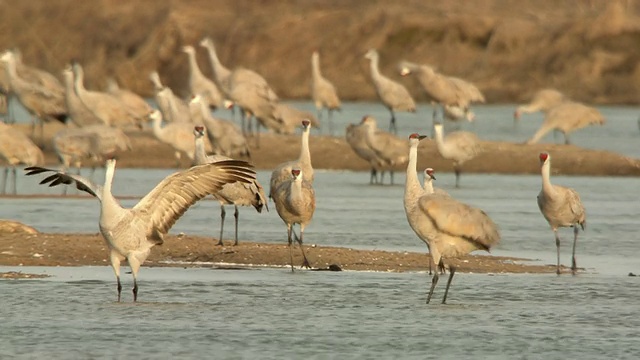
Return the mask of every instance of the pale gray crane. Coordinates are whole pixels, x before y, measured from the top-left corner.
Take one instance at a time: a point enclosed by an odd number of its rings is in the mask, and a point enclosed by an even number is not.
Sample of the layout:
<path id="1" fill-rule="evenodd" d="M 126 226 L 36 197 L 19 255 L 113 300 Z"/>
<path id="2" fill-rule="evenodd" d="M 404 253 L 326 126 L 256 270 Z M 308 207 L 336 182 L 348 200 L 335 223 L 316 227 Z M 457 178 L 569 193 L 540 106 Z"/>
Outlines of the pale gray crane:
<path id="1" fill-rule="evenodd" d="M 533 113 L 539 111 L 544 112 L 544 119 L 542 124 L 535 134 L 525 142 L 529 144 L 537 143 L 541 139 L 550 131 L 558 131 L 562 132 L 565 138 L 565 144 L 570 144 L 569 133 L 591 125 L 604 125 L 607 121 L 598 110 L 592 107 L 576 102 L 572 101 L 559 91 L 554 89 L 542 89 L 536 93 L 530 103 L 524 105 L 518 106 L 514 114 L 514 119 L 518 120 L 523 113 Z"/>
<path id="2" fill-rule="evenodd" d="M 33 118 L 32 127 L 32 137 L 35 133 L 36 121 L 40 121 L 40 137 L 44 138 L 44 122 L 56 121 L 65 122 L 67 117 L 67 111 L 65 103 L 63 88 L 52 88 L 44 86 L 39 83 L 27 81 L 20 77 L 17 71 L 16 58 L 12 51 L 5 51 L 0 57 L 0 61 L 6 64 L 5 70 L 8 78 L 11 91 L 22 105 L 26 108 Z"/>
<path id="3" fill-rule="evenodd" d="M 273 199 L 273 193 L 281 183 L 291 180 L 291 169 L 301 169 L 305 180 L 312 184 L 314 179 L 314 170 L 311 163 L 311 157 L 309 147 L 310 121 L 303 119 L 302 124 L 301 144 L 300 153 L 298 159 L 282 163 L 273 170 L 270 179 L 270 190 L 269 197 Z"/>
<path id="4" fill-rule="evenodd" d="M 116 79 L 109 77 L 107 80 L 107 92 L 118 99 L 128 108 L 129 112 L 138 118 L 145 118 L 152 110 L 152 108 L 148 102 L 144 100 L 141 96 L 130 90 L 126 89 L 120 87 Z"/>
<path id="5" fill-rule="evenodd" d="M 461 168 L 464 163 L 474 158 L 483 151 L 479 138 L 473 133 L 465 131 L 455 131 L 444 136 L 442 123 L 436 123 L 434 126 L 435 140 L 439 154 L 444 158 L 453 161 L 453 166 L 456 178 L 456 188 L 460 188 L 460 182 Z"/>
<path id="6" fill-rule="evenodd" d="M 322 120 L 322 109 L 327 108 L 329 127 L 329 134 L 333 136 L 333 122 L 332 115 L 334 110 L 341 111 L 341 103 L 334 85 L 322 75 L 320 67 L 319 51 L 314 51 L 311 58 L 312 70 L 311 93 L 313 101 L 317 110 L 319 120 Z"/>
<path id="7" fill-rule="evenodd" d="M 118 302 L 121 298 L 120 263 L 125 259 L 130 265 L 133 278 L 133 300 L 137 301 L 138 290 L 137 277 L 139 269 L 150 253 L 152 247 L 163 243 L 164 236 L 181 216 L 197 201 L 208 195 L 216 194 L 225 184 L 238 181 L 248 183 L 255 181 L 255 172 L 250 164 L 243 161 L 232 160 L 197 166 L 172 174 L 164 179 L 132 208 L 123 208 L 113 195 L 111 190 L 116 164 L 114 158 L 106 161 L 105 184 L 101 186 L 83 177 L 40 167 L 28 167 L 26 175 L 45 173 L 51 174 L 39 183 L 54 186 L 61 184 L 73 185 L 97 198 L 101 204 L 100 210 L 99 227 L 110 251 L 110 261 L 117 280 Z"/>
<path id="8" fill-rule="evenodd" d="M 485 103 L 485 98 L 481 91 L 474 85 L 462 79 L 448 76 L 438 73 L 431 66 L 403 61 L 399 64 L 401 76 L 413 75 L 430 99 L 439 104 L 443 110 L 443 118 L 473 118 L 473 114 L 469 114 L 469 106 L 473 103 Z M 436 118 L 436 110 L 434 106 L 433 117 L 435 121 Z"/>
<path id="9" fill-rule="evenodd" d="M 142 123 L 146 121 L 146 117 L 141 118 L 134 114 L 117 98 L 110 94 L 104 92 L 87 90 L 84 85 L 84 72 L 81 65 L 77 62 L 73 62 L 72 66 L 74 74 L 74 88 L 76 93 L 85 106 L 89 109 L 101 120 L 102 124 L 117 127 L 136 126 L 140 128 Z"/>
<path id="10" fill-rule="evenodd" d="M 207 103 L 212 109 L 225 108 L 224 98 L 220 91 L 214 82 L 205 76 L 200 69 L 197 62 L 195 49 L 191 46 L 184 46 L 183 51 L 188 55 L 189 69 L 189 90 L 191 96 L 200 95 L 206 99 Z"/>
<path id="11" fill-rule="evenodd" d="M 434 194 L 434 193 L 439 195 L 450 196 L 450 194 L 443 189 L 434 187 L 433 182 L 436 179 L 435 174 L 435 170 L 432 168 L 427 168 L 424 170 L 423 187 L 426 194 Z"/>
<path id="12" fill-rule="evenodd" d="M 267 128 L 270 121 L 276 121 L 274 115 L 275 106 L 278 101 L 278 97 L 273 90 L 262 76 L 254 71 L 240 67 L 233 70 L 230 80 L 230 97 L 232 102 L 241 109 L 242 116 L 241 120 L 243 133 L 252 133 L 251 117 L 253 117 Z"/>
<path id="13" fill-rule="evenodd" d="M 154 71 L 149 76 L 154 86 L 155 94 L 155 99 L 159 109 L 162 113 L 163 117 L 166 122 L 191 122 L 189 115 L 189 108 L 187 103 L 182 99 L 174 94 L 172 90 L 167 86 L 163 86 L 158 73 Z"/>
<path id="14" fill-rule="evenodd" d="M 105 159 L 118 152 L 128 151 L 132 149 L 131 142 L 128 136 L 120 129 L 101 124 L 83 126 L 80 128 L 66 128 L 56 133 L 53 139 L 53 146 L 56 153 L 63 166 L 62 170 L 66 171 L 72 166 L 77 167 L 77 174 L 80 175 L 80 168 L 84 160 L 92 160 L 92 169 L 90 178 L 93 178 L 96 163 L 104 164 Z"/>
<path id="15" fill-rule="evenodd" d="M 304 179 L 303 170 L 293 167 L 290 171 L 290 178 L 280 183 L 277 188 L 273 191 L 273 198 L 278 214 L 287 226 L 288 242 L 290 253 L 290 263 L 292 272 L 294 271 L 292 249 L 292 232 L 299 244 L 303 258 L 303 263 L 301 267 L 311 268 L 310 264 L 303 250 L 303 238 L 304 230 L 311 220 L 315 211 L 316 205 L 315 192 L 311 182 Z M 293 229 L 294 224 L 300 224 L 300 236 L 298 237 Z"/>
<path id="16" fill-rule="evenodd" d="M 406 88 L 401 84 L 381 74 L 379 70 L 379 54 L 375 49 L 371 49 L 365 54 L 365 58 L 370 59 L 370 73 L 377 95 L 384 105 L 391 112 L 391 117 L 389 129 L 390 132 L 397 133 L 395 111 L 401 111 L 416 112 L 416 107 L 415 102 Z"/>
<path id="17" fill-rule="evenodd" d="M 73 71 L 70 64 L 62 70 L 65 93 L 65 102 L 70 120 L 79 127 L 90 125 L 103 124 L 101 119 L 94 114 L 82 101 L 78 96 L 74 88 L 75 81 Z"/>
<path id="18" fill-rule="evenodd" d="M 419 238 L 427 244 L 433 264 L 441 271 L 446 271 L 445 260 L 466 255 L 473 251 L 480 250 L 488 251 L 500 241 L 500 236 L 498 228 L 488 215 L 481 210 L 460 202 L 451 197 L 437 194 L 427 194 L 420 184 L 416 168 L 417 162 L 419 141 L 427 136 L 415 134 L 409 135 L 409 159 L 407 170 L 404 197 L 405 213 L 410 226 Z M 456 271 L 456 267 L 449 263 L 449 276 L 442 302 L 445 304 L 452 279 Z M 439 271 L 435 270 L 433 274 L 430 290 L 426 302 L 429 303 L 439 278 Z"/>
<path id="19" fill-rule="evenodd" d="M 193 112 L 199 112 L 199 117 L 206 128 L 208 137 L 212 150 L 215 154 L 234 158 L 241 157 L 250 157 L 250 152 L 247 141 L 238 125 L 230 121 L 213 117 L 208 109 L 205 99 L 197 95 L 191 99 L 190 106 L 194 107 Z"/>
<path id="20" fill-rule="evenodd" d="M 169 123 L 162 126 L 162 115 L 159 110 L 153 110 L 149 116 L 152 122 L 152 129 L 155 137 L 160 141 L 170 146 L 174 149 L 174 155 L 176 159 L 176 163 L 178 168 L 181 166 L 181 161 L 182 153 L 185 153 L 190 160 L 189 167 L 194 159 L 195 148 L 193 138 L 193 124 L 187 123 Z"/>
<path id="21" fill-rule="evenodd" d="M 370 164 L 371 168 L 370 173 L 370 184 L 378 184 L 377 171 L 379 165 L 377 161 L 378 157 L 368 144 L 367 139 L 368 128 L 361 123 L 355 124 L 349 124 L 346 129 L 346 133 L 345 137 L 347 142 L 355 153 Z"/>
<path id="22" fill-rule="evenodd" d="M 215 82 L 218 87 L 227 98 L 229 98 L 231 90 L 231 77 L 232 71 L 230 70 L 221 63 L 217 55 L 213 41 L 208 37 L 206 37 L 201 40 L 200 45 L 207 50 L 209 57 L 213 73 L 213 78 Z"/>
<path id="23" fill-rule="evenodd" d="M 251 183 L 241 183 L 237 182 L 224 185 L 218 193 L 214 194 L 214 198 L 219 201 L 221 209 L 221 221 L 219 241 L 217 245 L 223 246 L 223 231 L 226 212 L 225 205 L 234 205 L 235 210 L 234 214 L 235 222 L 235 240 L 234 245 L 238 246 L 238 227 L 239 213 L 238 206 L 253 206 L 260 214 L 264 206 L 268 210 L 268 206 L 265 194 L 262 186 L 256 179 Z M 195 164 L 199 165 L 232 159 L 226 156 L 220 155 L 207 155 L 205 149 L 205 127 L 201 126 L 195 126 L 194 130 L 195 140 Z"/>
<path id="24" fill-rule="evenodd" d="M 578 194 L 574 189 L 562 186 L 552 184 L 550 180 L 551 164 L 551 156 L 547 153 L 540 153 L 539 157 L 541 166 L 542 188 L 537 197 L 537 202 L 542 214 L 549 224 L 554 233 L 555 237 L 557 252 L 557 274 L 560 275 L 560 240 L 558 234 L 558 227 L 573 227 L 574 231 L 574 238 L 572 252 L 572 264 L 571 269 L 573 274 L 576 275 L 577 267 L 575 254 L 578 235 L 578 224 L 584 232 L 586 224 L 586 212 Z"/>
<path id="25" fill-rule="evenodd" d="M 376 162 L 378 166 L 377 170 L 382 172 L 380 180 L 381 185 L 384 181 L 384 172 L 387 171 L 390 173 L 390 183 L 394 184 L 394 168 L 400 165 L 404 164 L 408 161 L 407 152 L 407 141 L 400 138 L 388 132 L 383 131 L 377 128 L 377 121 L 371 116 L 368 115 L 363 117 L 361 123 L 367 128 L 366 137 L 366 143 L 373 151 L 377 157 Z"/>
<path id="26" fill-rule="evenodd" d="M 309 120 L 312 128 L 320 128 L 320 123 L 314 114 L 308 111 L 298 109 L 291 105 L 283 103 L 278 103 L 275 105 L 274 116 L 276 120 L 270 128 L 276 132 L 282 134 L 294 134 L 296 130 L 299 126 L 302 120 Z"/>
<path id="27" fill-rule="evenodd" d="M 40 148 L 34 144 L 32 140 L 20 131 L 7 124 L 0 122 L 0 157 L 7 163 L 4 170 L 2 185 L 2 194 L 6 194 L 6 188 L 10 167 L 13 175 L 13 186 L 12 193 L 17 194 L 17 183 L 16 166 L 22 164 L 29 166 L 44 165 L 44 155 Z"/>

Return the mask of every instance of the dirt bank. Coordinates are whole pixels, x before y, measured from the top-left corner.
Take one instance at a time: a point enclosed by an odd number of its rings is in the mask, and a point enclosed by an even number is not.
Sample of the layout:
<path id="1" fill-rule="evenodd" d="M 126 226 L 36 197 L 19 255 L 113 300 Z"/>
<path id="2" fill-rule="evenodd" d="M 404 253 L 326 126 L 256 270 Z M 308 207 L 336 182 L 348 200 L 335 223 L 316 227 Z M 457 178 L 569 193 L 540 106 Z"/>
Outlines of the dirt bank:
<path id="1" fill-rule="evenodd" d="M 1 1 L 0 24 L 0 49 L 16 47 L 22 51 L 25 62 L 58 74 L 71 59 L 77 59 L 84 65 L 88 87 L 104 88 L 106 75 L 113 75 L 126 87 L 148 96 L 152 90 L 148 77 L 149 71 L 158 70 L 166 84 L 184 96 L 187 79 L 186 56 L 179 50 L 186 44 L 196 45 L 205 35 L 214 39 L 221 62 L 229 67 L 244 66 L 261 72 L 282 98 L 309 98 L 310 54 L 315 48 L 320 51 L 325 76 L 333 80 L 343 99 L 375 99 L 374 89 L 369 82 L 367 63 L 363 56 L 368 48 L 377 48 L 381 53 L 381 71 L 400 80 L 395 67 L 400 59 L 432 64 L 445 74 L 472 80 L 484 92 L 489 102 L 518 102 L 529 98 L 534 91 L 543 87 L 557 87 L 575 99 L 591 103 L 640 103 L 640 1 L 630 0 L 521 0 L 515 1 L 493 0 L 459 1 L 417 0 L 384 1 L 206 0 L 99 0 L 93 1 L 57 0 Z M 412 79 L 402 79 L 417 99 L 424 100 L 424 96 Z M 198 47 L 200 66 L 206 74 L 212 73 L 203 49 Z"/>

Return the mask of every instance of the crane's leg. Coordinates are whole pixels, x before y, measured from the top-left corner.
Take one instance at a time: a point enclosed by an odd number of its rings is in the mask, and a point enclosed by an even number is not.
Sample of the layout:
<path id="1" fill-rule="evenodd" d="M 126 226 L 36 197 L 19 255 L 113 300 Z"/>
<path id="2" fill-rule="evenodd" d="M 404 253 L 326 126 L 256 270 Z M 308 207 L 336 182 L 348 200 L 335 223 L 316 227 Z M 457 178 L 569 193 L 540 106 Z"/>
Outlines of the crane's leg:
<path id="1" fill-rule="evenodd" d="M 390 172 L 390 184 L 393 185 L 394 185 L 394 171 L 392 170 L 388 171 Z"/>
<path id="2" fill-rule="evenodd" d="M 8 175 L 9 169 L 8 167 L 5 167 L 3 175 L 2 190 L 2 192 L 3 196 L 6 192 L 6 183 Z"/>
<path id="3" fill-rule="evenodd" d="M 302 267 L 311 268 L 310 264 L 304 252 L 303 245 L 303 241 L 304 227 L 302 226 L 301 225 L 300 236 L 297 240 L 300 246 L 301 251 L 303 258 L 303 264 L 301 265 L 301 269 Z"/>
<path id="4" fill-rule="evenodd" d="M 235 241 L 234 246 L 237 246 L 238 244 L 238 229 L 239 211 L 237 205 L 235 205 L 235 210 L 234 214 L 235 222 Z"/>
<path id="5" fill-rule="evenodd" d="M 384 175 L 385 171 L 383 169 L 380 174 L 380 180 L 378 184 L 383 185 L 384 183 Z"/>
<path id="6" fill-rule="evenodd" d="M 432 279 L 432 283 L 430 289 L 426 302 L 428 304 L 429 304 L 434 291 L 434 290 L 439 278 L 439 273 L 438 271 L 434 271 Z"/>
<path id="7" fill-rule="evenodd" d="M 112 251 L 110 255 L 110 259 L 112 268 L 113 268 L 117 281 L 117 301 L 120 302 L 121 300 L 121 296 L 122 286 L 120 280 L 120 262 L 121 262 L 120 258 L 117 254 Z"/>
<path id="8" fill-rule="evenodd" d="M 378 181 L 377 176 L 377 171 L 375 168 L 371 168 L 370 175 L 370 185 L 377 184 Z"/>
<path id="9" fill-rule="evenodd" d="M 572 253 L 572 267 L 571 267 L 573 276 L 574 275 L 576 275 L 577 269 L 577 265 L 575 253 L 577 240 L 578 234 L 578 228 L 576 223 L 574 226 L 574 239 Z"/>
<path id="10" fill-rule="evenodd" d="M 287 224 L 288 241 L 288 245 L 290 250 L 290 261 L 291 271 L 294 272 L 293 262 L 292 249 L 292 226 L 291 224 Z"/>
<path id="11" fill-rule="evenodd" d="M 133 294 L 133 301 L 136 302 L 137 300 L 138 291 L 137 278 L 137 274 L 141 265 L 139 261 L 134 255 L 127 257 L 127 259 L 131 269 L 133 278 L 134 286 L 132 290 Z"/>
<path id="12" fill-rule="evenodd" d="M 217 244 L 218 246 L 222 246 L 224 245 L 222 240 L 223 238 L 223 234 L 224 220 L 226 215 L 226 211 L 224 205 L 221 204 L 221 223 L 220 232 L 219 241 Z"/>
<path id="13" fill-rule="evenodd" d="M 454 166 L 454 170 L 456 178 L 455 186 L 456 188 L 460 188 L 459 179 L 460 181 L 461 170 L 458 166 Z"/>
<path id="14" fill-rule="evenodd" d="M 450 273 L 445 290 L 444 296 L 442 302 L 442 304 L 445 304 L 450 286 L 452 281 L 452 279 L 456 271 L 456 267 L 452 265 L 450 265 L 449 269 Z"/>
<path id="15" fill-rule="evenodd" d="M 394 134 L 397 134 L 396 121 L 394 111 L 391 109 L 390 108 L 391 117 L 389 129 L 389 133 L 390 132 Z"/>
<path id="16" fill-rule="evenodd" d="M 563 133 L 565 138 L 565 143 L 566 145 L 570 145 L 571 143 L 569 137 L 567 133 Z"/>
<path id="17" fill-rule="evenodd" d="M 558 236 L 557 229 L 553 229 L 555 236 L 556 245 L 557 249 L 557 269 L 556 271 L 557 275 L 560 275 L 560 240 Z"/>
<path id="18" fill-rule="evenodd" d="M 433 274 L 432 269 L 432 259 L 429 253 L 429 275 L 432 275 Z"/>
<path id="19" fill-rule="evenodd" d="M 329 135 L 332 136 L 333 136 L 334 132 L 333 115 L 333 109 L 328 109 L 328 113 L 329 129 Z"/>
<path id="20" fill-rule="evenodd" d="M 16 195 L 17 193 L 17 186 L 16 182 L 17 180 L 16 167 L 14 166 L 12 167 L 13 183 L 12 194 Z"/>

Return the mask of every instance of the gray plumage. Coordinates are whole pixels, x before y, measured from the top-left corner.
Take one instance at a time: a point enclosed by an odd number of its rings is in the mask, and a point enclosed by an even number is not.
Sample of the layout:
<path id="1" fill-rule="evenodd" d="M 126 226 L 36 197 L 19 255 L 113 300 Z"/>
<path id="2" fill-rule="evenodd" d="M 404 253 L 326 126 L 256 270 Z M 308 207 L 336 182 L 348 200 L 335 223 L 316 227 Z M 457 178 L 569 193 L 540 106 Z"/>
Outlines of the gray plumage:
<path id="1" fill-rule="evenodd" d="M 195 147 L 193 139 L 193 124 L 176 122 L 166 124 L 162 127 L 162 116 L 159 110 L 153 110 L 149 116 L 152 122 L 152 128 L 154 136 L 160 141 L 170 146 L 174 149 L 174 155 L 176 159 L 177 167 L 180 167 L 181 157 L 184 152 L 190 160 L 189 167 L 194 159 Z"/>
<path id="2" fill-rule="evenodd" d="M 104 186 L 100 186 L 83 177 L 40 167 L 28 167 L 26 175 L 45 173 L 50 175 L 39 183 L 54 186 L 61 184 L 73 185 L 97 198 L 101 204 L 99 227 L 110 251 L 110 261 L 117 279 L 118 302 L 120 299 L 121 290 L 120 275 L 120 263 L 125 259 L 131 268 L 134 283 L 133 298 L 136 302 L 138 293 L 137 276 L 139 269 L 150 253 L 152 246 L 163 244 L 163 237 L 191 205 L 208 195 L 212 195 L 220 191 L 225 184 L 238 181 L 248 183 L 254 182 L 256 174 L 247 162 L 232 160 L 197 166 L 172 174 L 164 179 L 132 208 L 123 208 L 115 198 L 111 191 L 116 164 L 116 160 L 107 160 Z"/>
<path id="3" fill-rule="evenodd" d="M 107 78 L 107 92 L 120 100 L 122 104 L 128 108 L 129 112 L 138 118 L 146 118 L 152 109 L 148 102 L 144 100 L 141 96 L 132 91 L 120 87 L 115 78 Z"/>
<path id="4" fill-rule="evenodd" d="M 550 180 L 551 156 L 547 153 L 541 153 L 539 156 L 541 166 L 542 184 L 542 188 L 537 198 L 538 205 L 542 214 L 549 224 L 554 233 L 557 250 L 557 274 L 560 274 L 560 240 L 557 232 L 559 227 L 574 227 L 574 238 L 572 254 L 572 271 L 574 275 L 577 269 L 575 253 L 578 234 L 578 224 L 584 230 L 586 223 L 586 212 L 578 194 L 574 189 L 557 185 L 553 185 Z"/>
<path id="5" fill-rule="evenodd" d="M 312 70 L 311 93 L 312 99 L 315 105 L 318 115 L 318 119 L 321 120 L 322 116 L 322 112 L 326 107 L 328 114 L 329 130 L 329 134 L 333 135 L 333 122 L 332 115 L 334 110 L 341 110 L 341 103 L 334 85 L 321 74 L 319 52 L 313 51 L 311 59 Z"/>
<path id="6" fill-rule="evenodd" d="M 40 148 L 34 144 L 32 140 L 20 131 L 7 124 L 0 122 L 0 157 L 7 163 L 3 172 L 2 189 L 2 194 L 6 194 L 6 187 L 10 168 L 13 176 L 13 184 L 12 193 L 17 194 L 17 183 L 16 166 L 22 164 L 29 166 L 41 165 L 44 164 L 44 155 Z"/>
<path id="7" fill-rule="evenodd" d="M 302 138 L 300 152 L 298 159 L 282 163 L 273 170 L 270 179 L 270 190 L 269 197 L 272 198 L 273 193 L 281 183 L 291 180 L 291 169 L 300 169 L 306 181 L 313 184 L 314 176 L 314 170 L 311 163 L 311 157 L 309 147 L 310 121 L 304 120 L 302 123 Z"/>
<path id="8" fill-rule="evenodd" d="M 393 176 L 394 172 L 394 168 L 407 162 L 407 141 L 396 136 L 388 132 L 383 131 L 377 128 L 377 121 L 371 116 L 364 116 L 361 122 L 363 126 L 368 130 L 365 133 L 367 146 L 368 145 L 376 156 L 377 171 L 382 171 L 380 183 L 383 183 L 383 177 L 384 171 L 389 171 L 391 184 L 394 184 Z"/>
<path id="9" fill-rule="evenodd" d="M 401 75 L 405 76 L 411 74 L 416 79 L 430 99 L 443 106 L 443 113 L 453 118 L 467 118 L 472 116 L 467 114 L 470 104 L 478 102 L 484 104 L 485 98 L 481 91 L 474 85 L 462 79 L 441 74 L 437 72 L 430 66 L 422 64 L 417 64 L 406 61 L 402 61 L 399 65 Z M 458 111 L 462 111 L 464 115 L 460 117 Z M 448 114 L 444 111 L 449 110 Z"/>
<path id="10" fill-rule="evenodd" d="M 274 112 L 275 106 L 278 101 L 278 97 L 275 92 L 261 75 L 252 70 L 240 67 L 232 71 L 230 82 L 230 97 L 232 102 L 241 109 L 244 115 L 242 119 L 242 129 L 244 133 L 251 132 L 251 117 L 253 117 L 262 125 L 269 128 L 271 122 L 276 121 L 274 117 Z"/>
<path id="11" fill-rule="evenodd" d="M 163 116 L 163 119 L 167 122 L 184 122 L 188 123 L 192 120 L 189 115 L 189 108 L 187 103 L 182 99 L 175 95 L 170 88 L 162 85 L 159 74 L 155 71 L 150 74 L 149 77 L 154 86 L 154 98 Z"/>
<path id="12" fill-rule="evenodd" d="M 58 81 L 56 86 L 49 85 L 49 80 L 42 80 L 34 82 L 28 81 L 20 77 L 17 70 L 16 58 L 13 52 L 9 51 L 5 51 L 0 58 L 1 61 L 6 64 L 5 70 L 9 83 L 10 91 L 27 110 L 33 118 L 32 135 L 35 133 L 35 128 L 36 118 L 40 123 L 40 136 L 43 137 L 43 128 L 44 122 L 55 121 L 66 122 L 67 111 L 64 96 L 64 90 Z"/>
<path id="13" fill-rule="evenodd" d="M 276 189 L 272 193 L 277 212 L 287 226 L 288 242 L 290 250 L 290 260 L 291 270 L 294 271 L 292 249 L 292 232 L 298 242 L 303 256 L 303 263 L 301 267 L 311 267 L 303 249 L 303 240 L 304 230 L 310 222 L 312 218 L 316 207 L 315 192 L 310 181 L 304 180 L 304 173 L 299 168 L 292 168 L 290 174 L 290 178 L 280 183 Z M 293 228 L 295 224 L 300 224 L 300 237 L 295 236 Z"/>
<path id="14" fill-rule="evenodd" d="M 230 70 L 221 63 L 217 55 L 213 41 L 210 38 L 206 37 L 201 40 L 200 45 L 201 46 L 206 49 L 208 54 L 213 73 L 213 78 L 215 82 L 218 87 L 227 98 L 229 98 L 231 90 L 231 75 L 232 71 Z"/>
<path id="15" fill-rule="evenodd" d="M 438 151 L 441 156 L 446 159 L 453 160 L 453 165 L 456 178 L 456 187 L 459 187 L 459 181 L 461 173 L 461 168 L 464 163 L 474 158 L 483 151 L 480 141 L 476 135 L 470 132 L 462 131 L 455 131 L 444 136 L 442 124 L 434 124 L 435 139 Z"/>
<path id="16" fill-rule="evenodd" d="M 79 127 L 90 125 L 101 125 L 103 124 L 102 120 L 93 113 L 82 101 L 77 94 L 74 87 L 75 81 L 73 71 L 70 64 L 62 70 L 65 93 L 65 102 L 68 112 L 70 120 Z"/>
<path id="17" fill-rule="evenodd" d="M 320 124 L 315 115 L 310 112 L 298 109 L 291 105 L 282 103 L 276 103 L 274 111 L 274 118 L 277 120 L 271 128 L 276 132 L 282 134 L 294 134 L 296 130 L 299 126 L 302 120 L 309 120 L 312 128 L 319 128 Z"/>
<path id="18" fill-rule="evenodd" d="M 446 195 L 428 194 L 420 185 L 416 169 L 417 163 L 419 141 L 425 137 L 413 133 L 409 138 L 409 159 L 405 186 L 404 201 L 405 212 L 410 225 L 418 237 L 427 243 L 433 263 L 444 272 L 445 268 L 444 261 L 448 258 L 453 258 L 465 255 L 476 250 L 488 250 L 499 242 L 500 236 L 497 226 L 486 213 L 481 210 L 462 203 Z M 442 303 L 445 303 L 450 285 L 456 270 L 455 266 L 449 265 L 450 273 Z M 439 278 L 439 272 L 435 270 L 427 301 L 429 303 Z"/>
<path id="19" fill-rule="evenodd" d="M 370 60 L 370 74 L 378 97 L 391 113 L 391 118 L 389 130 L 397 134 L 395 114 L 395 111 L 401 111 L 416 112 L 416 107 L 415 102 L 406 88 L 401 84 L 381 74 L 379 70 L 379 53 L 374 49 L 370 49 L 364 56 Z"/>
<path id="20" fill-rule="evenodd" d="M 226 213 L 225 209 L 225 205 L 234 205 L 235 210 L 234 214 L 235 222 L 235 241 L 234 245 L 238 245 L 238 227 L 239 213 L 238 206 L 253 206 L 260 214 L 264 206 L 268 210 L 268 206 L 265 194 L 262 185 L 256 180 L 250 183 L 231 183 L 224 185 L 218 193 L 214 194 L 214 198 L 219 201 L 221 209 L 221 220 L 220 233 L 218 245 L 223 245 L 223 235 L 224 221 Z M 226 160 L 231 160 L 231 158 L 221 155 L 207 155 L 205 149 L 205 128 L 201 126 L 196 126 L 194 131 L 195 139 L 195 164 L 199 165 Z"/>
<path id="21" fill-rule="evenodd" d="M 435 176 L 435 172 L 433 168 L 426 168 L 423 173 L 423 188 L 426 194 L 436 194 L 446 196 L 450 196 L 450 194 L 441 188 L 434 187 L 433 182 L 436 178 Z"/>
<path id="22" fill-rule="evenodd" d="M 74 88 L 77 95 L 87 108 L 93 112 L 95 116 L 99 118 L 103 124 L 110 126 L 119 127 L 134 126 L 141 127 L 142 123 L 146 121 L 146 117 L 140 117 L 129 110 L 119 99 L 108 93 L 104 92 L 87 90 L 84 85 L 84 72 L 81 65 L 77 62 L 72 65 L 74 76 Z"/>
<path id="23" fill-rule="evenodd" d="M 199 117 L 206 128 L 212 151 L 216 154 L 234 158 L 241 157 L 250 157 L 250 153 L 246 138 L 244 136 L 239 126 L 232 122 L 227 120 L 217 118 L 212 116 L 204 99 L 197 95 L 190 101 L 190 109 L 192 106 L 192 113 L 199 113 Z"/>
<path id="24" fill-rule="evenodd" d="M 191 46 L 184 46 L 183 51 L 188 55 L 189 69 L 189 91 L 191 96 L 200 95 L 206 99 L 208 105 L 214 109 L 223 108 L 225 107 L 224 102 L 224 98 L 220 91 L 214 82 L 205 76 L 201 71 L 197 62 L 195 49 Z"/>
<path id="25" fill-rule="evenodd" d="M 370 175 L 370 184 L 378 183 L 377 174 L 377 170 L 379 165 L 377 161 L 377 157 L 375 153 L 368 144 L 367 139 L 368 128 L 361 123 L 355 124 L 349 124 L 346 129 L 345 139 L 355 153 L 361 158 L 369 163 L 371 168 Z"/>

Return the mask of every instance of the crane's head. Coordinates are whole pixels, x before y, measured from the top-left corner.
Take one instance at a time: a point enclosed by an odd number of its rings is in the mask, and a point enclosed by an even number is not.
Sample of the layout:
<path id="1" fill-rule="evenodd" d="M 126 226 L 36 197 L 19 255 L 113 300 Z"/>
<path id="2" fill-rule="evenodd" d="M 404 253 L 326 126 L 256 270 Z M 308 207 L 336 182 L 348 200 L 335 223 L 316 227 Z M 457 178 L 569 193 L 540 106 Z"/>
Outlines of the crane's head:
<path id="1" fill-rule="evenodd" d="M 188 45 L 182 47 L 182 51 L 189 54 L 195 54 L 195 50 L 192 46 Z"/>
<path id="2" fill-rule="evenodd" d="M 194 127 L 194 136 L 197 138 L 203 137 L 205 134 L 205 130 L 204 126 L 199 125 Z"/>
<path id="3" fill-rule="evenodd" d="M 363 56 L 366 58 L 371 60 L 378 57 L 378 55 L 377 50 L 373 49 L 369 49 L 365 55 Z"/>
<path id="4" fill-rule="evenodd" d="M 424 171 L 425 177 L 429 177 L 431 179 L 436 180 L 434 173 L 434 169 L 430 168 L 426 168 Z"/>
<path id="5" fill-rule="evenodd" d="M 299 169 L 295 169 L 295 168 L 291 170 L 291 173 L 294 181 L 300 178 L 302 171 Z"/>
<path id="6" fill-rule="evenodd" d="M 305 129 L 305 130 L 309 128 L 311 123 L 310 120 L 306 119 L 305 119 L 301 121 L 303 129 Z"/>
<path id="7" fill-rule="evenodd" d="M 549 158 L 550 157 L 548 153 L 544 152 L 539 154 L 539 158 L 541 163 L 545 163 Z"/>
<path id="8" fill-rule="evenodd" d="M 362 117 L 361 124 L 369 124 L 375 126 L 377 126 L 377 123 L 375 119 L 370 115 L 366 115 Z"/>
<path id="9" fill-rule="evenodd" d="M 420 135 L 416 133 L 411 133 L 413 134 L 409 135 L 409 140 L 415 140 L 419 141 L 428 137 L 425 135 Z"/>

